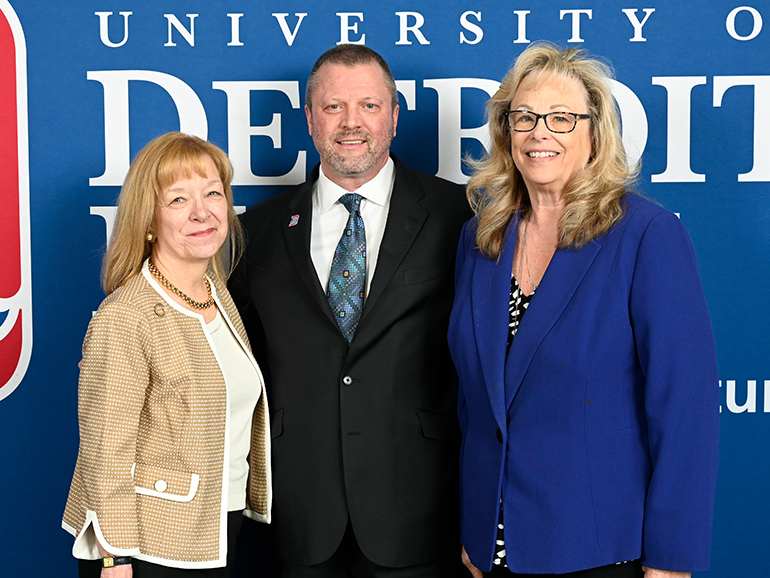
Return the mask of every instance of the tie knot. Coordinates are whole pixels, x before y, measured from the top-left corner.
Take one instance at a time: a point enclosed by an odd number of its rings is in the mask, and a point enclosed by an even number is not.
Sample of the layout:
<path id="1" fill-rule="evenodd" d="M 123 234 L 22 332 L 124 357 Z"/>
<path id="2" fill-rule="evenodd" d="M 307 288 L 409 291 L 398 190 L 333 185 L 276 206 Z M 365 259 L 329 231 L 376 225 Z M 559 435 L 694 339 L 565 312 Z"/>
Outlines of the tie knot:
<path id="1" fill-rule="evenodd" d="M 362 196 L 356 193 L 348 193 L 339 198 L 339 202 L 345 206 L 349 213 L 360 212 L 360 205 L 362 198 Z"/>

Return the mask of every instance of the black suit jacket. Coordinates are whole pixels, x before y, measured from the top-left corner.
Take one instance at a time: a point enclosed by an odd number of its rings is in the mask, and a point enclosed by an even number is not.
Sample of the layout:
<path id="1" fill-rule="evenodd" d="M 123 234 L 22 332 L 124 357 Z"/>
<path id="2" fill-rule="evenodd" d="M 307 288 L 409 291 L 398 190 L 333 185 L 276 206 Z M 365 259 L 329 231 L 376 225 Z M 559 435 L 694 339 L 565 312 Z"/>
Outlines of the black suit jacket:
<path id="1" fill-rule="evenodd" d="M 310 257 L 311 201 L 313 185 L 319 176 L 317 166 L 309 181 L 251 208 L 243 217 L 248 247 L 232 278 L 231 289 L 266 377 L 271 413 L 273 489 L 273 522 L 281 557 L 307 566 L 323 562 L 336 551 L 350 519 L 359 546 L 370 561 L 395 568 L 459 556 L 457 478 L 459 430 L 456 414 L 456 374 L 448 351 L 446 335 L 453 294 L 453 269 L 460 230 L 470 214 L 462 186 L 409 169 L 394 156 L 395 182 L 386 226 L 371 287 L 354 340 L 348 345 L 335 321 Z"/>

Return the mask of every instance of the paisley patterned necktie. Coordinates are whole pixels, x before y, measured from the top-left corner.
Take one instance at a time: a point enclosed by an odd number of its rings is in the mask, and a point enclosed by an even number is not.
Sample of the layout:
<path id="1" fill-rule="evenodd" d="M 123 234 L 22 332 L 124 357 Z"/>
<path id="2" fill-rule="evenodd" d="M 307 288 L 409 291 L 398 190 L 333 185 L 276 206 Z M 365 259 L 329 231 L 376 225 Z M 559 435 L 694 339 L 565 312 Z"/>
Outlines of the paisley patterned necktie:
<path id="1" fill-rule="evenodd" d="M 350 212 L 349 217 L 341 238 L 334 253 L 327 291 L 327 298 L 341 332 L 348 342 L 352 341 L 360 319 L 364 300 L 366 269 L 366 244 L 364 223 L 360 213 L 361 196 L 354 193 L 347 193 L 338 200 Z"/>

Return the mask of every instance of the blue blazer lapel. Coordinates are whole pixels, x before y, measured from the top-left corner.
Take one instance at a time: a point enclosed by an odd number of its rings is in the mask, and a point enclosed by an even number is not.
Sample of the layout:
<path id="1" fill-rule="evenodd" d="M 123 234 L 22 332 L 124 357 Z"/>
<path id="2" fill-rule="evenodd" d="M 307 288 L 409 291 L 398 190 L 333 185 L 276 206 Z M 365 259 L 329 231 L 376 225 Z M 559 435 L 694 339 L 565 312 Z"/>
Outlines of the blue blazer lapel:
<path id="1" fill-rule="evenodd" d="M 505 431 L 506 427 L 505 380 L 505 361 L 509 320 L 509 303 L 513 258 L 519 222 L 517 215 L 508 228 L 500 258 L 496 261 L 483 257 L 479 258 L 475 267 L 472 288 L 473 317 L 475 321 L 476 338 L 482 372 L 494 414 L 500 428 Z"/>
<path id="2" fill-rule="evenodd" d="M 509 408 L 533 359 L 536 350 L 546 335 L 561 316 L 601 249 L 601 244 L 593 241 L 579 250 L 561 249 L 556 251 L 542 279 L 513 341 L 505 367 L 505 409 Z"/>

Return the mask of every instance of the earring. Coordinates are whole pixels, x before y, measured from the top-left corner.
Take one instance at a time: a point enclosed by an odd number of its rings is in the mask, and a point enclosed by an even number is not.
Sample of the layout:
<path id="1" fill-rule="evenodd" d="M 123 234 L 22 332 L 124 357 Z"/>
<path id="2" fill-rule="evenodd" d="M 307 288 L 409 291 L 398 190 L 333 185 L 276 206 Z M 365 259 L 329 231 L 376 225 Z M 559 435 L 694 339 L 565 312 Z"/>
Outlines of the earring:
<path id="1" fill-rule="evenodd" d="M 152 231 L 148 231 L 145 237 L 147 241 L 151 244 L 156 243 L 154 242 L 158 239 L 157 238 L 156 234 Z"/>

